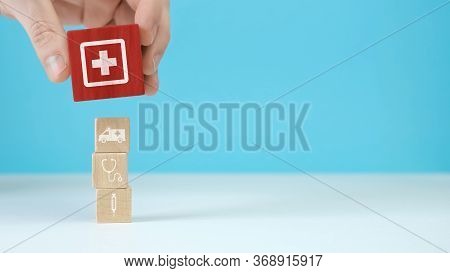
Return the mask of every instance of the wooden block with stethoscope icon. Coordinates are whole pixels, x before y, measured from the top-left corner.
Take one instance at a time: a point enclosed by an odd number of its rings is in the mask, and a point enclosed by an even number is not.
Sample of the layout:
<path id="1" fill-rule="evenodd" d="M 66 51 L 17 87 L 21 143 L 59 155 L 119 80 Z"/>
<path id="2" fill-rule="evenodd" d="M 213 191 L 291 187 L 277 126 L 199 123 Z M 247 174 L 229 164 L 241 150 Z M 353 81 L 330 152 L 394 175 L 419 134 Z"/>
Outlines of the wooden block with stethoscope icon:
<path id="1" fill-rule="evenodd" d="M 92 156 L 92 184 L 97 190 L 97 222 L 102 223 L 108 223 L 131 222 L 131 190 L 128 185 L 128 164 L 129 138 L 129 131 L 130 127 L 128 118 L 99 118 L 95 120 L 95 151 Z"/>
<path id="2" fill-rule="evenodd" d="M 127 188 L 128 186 L 127 153 L 93 153 L 92 158 L 92 181 L 94 188 L 101 189 L 106 189 Z"/>

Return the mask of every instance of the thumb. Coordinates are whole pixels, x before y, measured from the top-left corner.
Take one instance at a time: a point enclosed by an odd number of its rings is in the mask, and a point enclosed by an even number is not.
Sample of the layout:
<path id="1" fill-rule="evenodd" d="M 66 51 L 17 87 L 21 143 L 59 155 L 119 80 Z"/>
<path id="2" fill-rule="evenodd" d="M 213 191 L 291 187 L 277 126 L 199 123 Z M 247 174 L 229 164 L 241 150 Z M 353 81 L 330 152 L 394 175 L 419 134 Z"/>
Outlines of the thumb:
<path id="1" fill-rule="evenodd" d="M 45 70 L 49 79 L 54 82 L 61 82 L 67 79 L 70 73 L 68 61 L 68 53 L 66 35 L 53 6 L 50 0 L 43 0 L 39 1 L 26 1 L 27 6 L 23 12 L 17 8 L 13 10 L 14 17 L 20 22 L 26 31 Z"/>

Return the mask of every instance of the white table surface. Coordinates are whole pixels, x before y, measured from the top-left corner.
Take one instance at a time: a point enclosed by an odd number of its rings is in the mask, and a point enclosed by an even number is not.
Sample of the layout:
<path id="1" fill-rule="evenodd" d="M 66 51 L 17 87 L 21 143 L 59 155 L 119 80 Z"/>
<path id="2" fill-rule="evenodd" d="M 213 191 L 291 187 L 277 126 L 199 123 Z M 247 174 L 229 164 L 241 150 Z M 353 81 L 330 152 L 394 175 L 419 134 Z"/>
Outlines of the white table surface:
<path id="1" fill-rule="evenodd" d="M 95 224 L 95 203 L 64 219 L 60 220 L 95 200 L 95 192 L 90 183 L 90 175 L 81 175 L 14 175 L 0 176 L 0 250 L 12 252 L 245 252 L 431 252 L 450 251 L 450 175 L 437 174 L 419 175 L 332 175 L 314 174 L 317 178 L 360 202 L 356 202 L 307 176 L 275 174 L 205 174 L 145 175 L 132 182 L 133 196 L 133 224 Z"/>

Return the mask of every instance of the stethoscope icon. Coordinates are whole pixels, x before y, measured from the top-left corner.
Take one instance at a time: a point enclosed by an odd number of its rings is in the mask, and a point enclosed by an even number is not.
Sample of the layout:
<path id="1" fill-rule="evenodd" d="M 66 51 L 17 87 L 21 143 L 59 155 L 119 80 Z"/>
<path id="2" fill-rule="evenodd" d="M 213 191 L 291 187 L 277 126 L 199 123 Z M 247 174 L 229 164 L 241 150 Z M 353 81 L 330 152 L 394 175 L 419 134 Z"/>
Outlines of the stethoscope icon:
<path id="1" fill-rule="evenodd" d="M 102 168 L 104 172 L 108 173 L 108 181 L 110 182 L 114 182 L 116 179 L 117 177 L 117 181 L 120 182 L 122 181 L 122 177 L 119 172 L 112 173 L 116 170 L 117 164 L 117 160 L 112 158 L 110 159 L 109 159 L 113 164 L 113 168 L 108 170 L 105 166 L 105 161 L 109 160 L 107 159 L 102 159 L 101 164 L 102 164 Z"/>

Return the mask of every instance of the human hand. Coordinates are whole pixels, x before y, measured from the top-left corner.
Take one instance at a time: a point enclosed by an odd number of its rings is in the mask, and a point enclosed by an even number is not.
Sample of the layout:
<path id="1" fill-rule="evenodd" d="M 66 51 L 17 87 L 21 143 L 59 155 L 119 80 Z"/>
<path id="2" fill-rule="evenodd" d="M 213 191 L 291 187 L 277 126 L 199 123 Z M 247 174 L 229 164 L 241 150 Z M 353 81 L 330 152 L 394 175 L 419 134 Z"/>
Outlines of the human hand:
<path id="1" fill-rule="evenodd" d="M 54 82 L 61 82 L 67 79 L 70 74 L 67 40 L 63 25 L 75 25 L 82 24 L 89 28 L 100 27 L 107 25 L 121 25 L 134 23 L 139 24 L 143 58 L 143 69 L 147 94 L 154 94 L 159 89 L 158 68 L 161 59 L 169 42 L 170 34 L 169 0 L 0 0 L 0 14 L 17 19 L 25 29 L 50 80 Z"/>

